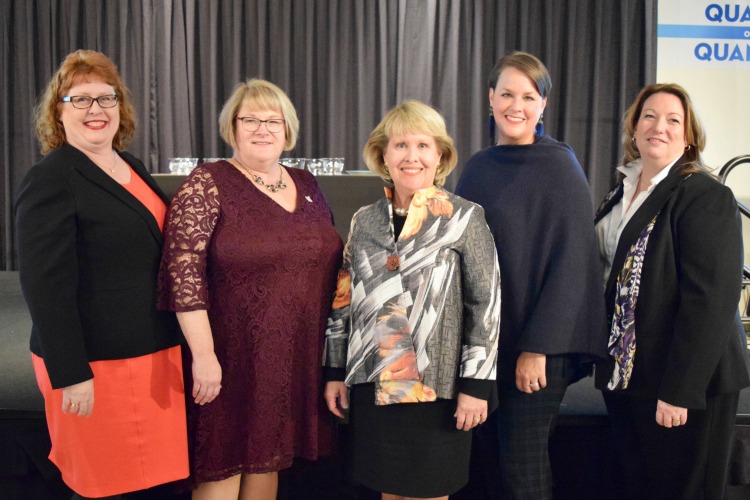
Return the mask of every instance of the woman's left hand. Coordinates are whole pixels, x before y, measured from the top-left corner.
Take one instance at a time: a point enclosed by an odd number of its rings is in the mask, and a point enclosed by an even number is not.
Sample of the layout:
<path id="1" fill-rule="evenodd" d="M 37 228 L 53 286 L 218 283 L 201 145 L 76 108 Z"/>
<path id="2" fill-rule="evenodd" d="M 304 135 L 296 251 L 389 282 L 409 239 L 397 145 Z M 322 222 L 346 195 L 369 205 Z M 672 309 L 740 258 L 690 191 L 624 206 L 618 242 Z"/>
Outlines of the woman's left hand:
<path id="1" fill-rule="evenodd" d="M 519 391 L 529 394 L 537 392 L 546 387 L 546 354 L 527 352 L 521 352 L 517 359 L 516 372 L 516 386 Z"/>
<path id="2" fill-rule="evenodd" d="M 62 388 L 62 409 L 63 413 L 67 413 L 78 416 L 86 417 L 90 416 L 93 410 L 94 402 L 94 378 Z"/>
<path id="3" fill-rule="evenodd" d="M 457 400 L 457 408 L 454 416 L 456 419 L 456 429 L 468 431 L 486 421 L 487 415 L 487 401 L 459 392 Z"/>
<path id="4" fill-rule="evenodd" d="M 688 414 L 688 410 L 685 408 L 675 406 L 658 399 L 656 411 L 656 421 L 658 425 L 668 428 L 677 427 L 687 424 Z"/>

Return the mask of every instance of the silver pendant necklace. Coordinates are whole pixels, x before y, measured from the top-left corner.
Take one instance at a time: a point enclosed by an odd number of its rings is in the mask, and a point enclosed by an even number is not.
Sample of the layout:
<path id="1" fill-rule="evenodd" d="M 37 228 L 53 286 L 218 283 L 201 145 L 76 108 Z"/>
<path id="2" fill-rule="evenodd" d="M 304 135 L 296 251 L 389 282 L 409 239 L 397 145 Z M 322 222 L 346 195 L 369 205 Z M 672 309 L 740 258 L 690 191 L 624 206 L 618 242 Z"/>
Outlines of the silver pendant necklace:
<path id="1" fill-rule="evenodd" d="M 112 174 L 113 174 L 117 165 L 117 155 L 115 151 L 114 150 L 112 151 L 113 155 L 113 160 L 112 167 L 104 167 L 107 168 L 110 172 Z"/>
<path id="2" fill-rule="evenodd" d="M 258 184 L 264 187 L 271 192 L 275 193 L 282 189 L 285 189 L 287 186 L 283 179 L 283 167 L 279 164 L 280 173 L 278 181 L 272 184 L 267 185 L 261 177 L 256 175 L 251 172 L 249 168 L 245 166 L 243 162 L 235 155 L 234 158 L 246 173 Z"/>

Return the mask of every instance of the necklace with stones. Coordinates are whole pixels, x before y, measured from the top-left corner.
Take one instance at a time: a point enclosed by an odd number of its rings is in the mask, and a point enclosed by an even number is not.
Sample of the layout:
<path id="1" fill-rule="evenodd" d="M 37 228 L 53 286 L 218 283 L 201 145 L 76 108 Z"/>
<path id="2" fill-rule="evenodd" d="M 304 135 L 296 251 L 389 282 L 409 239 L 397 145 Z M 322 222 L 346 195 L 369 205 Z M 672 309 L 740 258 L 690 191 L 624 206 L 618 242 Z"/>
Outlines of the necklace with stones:
<path id="1" fill-rule="evenodd" d="M 235 155 L 234 158 L 246 173 L 258 184 L 264 187 L 269 191 L 275 193 L 282 189 L 285 189 L 287 186 L 283 180 L 283 167 L 279 164 L 280 173 L 278 181 L 272 184 L 267 185 L 261 177 L 252 173 L 249 168 L 245 166 L 243 162 Z"/>
<path id="2" fill-rule="evenodd" d="M 409 211 L 408 209 L 400 208 L 393 206 L 393 210 L 395 214 L 402 217 L 406 217 L 407 216 Z"/>

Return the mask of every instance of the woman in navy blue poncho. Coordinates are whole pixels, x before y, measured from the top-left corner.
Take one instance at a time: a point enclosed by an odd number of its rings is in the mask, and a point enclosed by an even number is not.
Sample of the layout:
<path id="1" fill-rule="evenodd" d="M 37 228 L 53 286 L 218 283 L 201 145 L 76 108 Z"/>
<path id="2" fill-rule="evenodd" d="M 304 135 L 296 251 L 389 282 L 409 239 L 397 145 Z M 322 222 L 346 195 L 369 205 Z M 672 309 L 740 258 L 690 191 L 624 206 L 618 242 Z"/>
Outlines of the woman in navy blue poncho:
<path id="1" fill-rule="evenodd" d="M 475 154 L 467 163 L 456 190 L 457 194 L 483 206 L 488 224 L 494 236 L 501 270 L 503 298 L 497 374 L 500 406 L 496 412 L 499 437 L 500 469 L 503 498 L 552 498 L 552 480 L 548 452 L 548 437 L 567 387 L 588 372 L 592 360 L 606 354 L 605 317 L 598 252 L 593 226 L 593 210 L 585 176 L 571 148 L 565 144 L 543 135 L 542 117 L 551 83 L 547 69 L 537 58 L 527 53 L 515 52 L 500 59 L 492 70 L 489 80 L 489 100 L 492 113 L 491 128 L 497 128 L 497 144 Z"/>

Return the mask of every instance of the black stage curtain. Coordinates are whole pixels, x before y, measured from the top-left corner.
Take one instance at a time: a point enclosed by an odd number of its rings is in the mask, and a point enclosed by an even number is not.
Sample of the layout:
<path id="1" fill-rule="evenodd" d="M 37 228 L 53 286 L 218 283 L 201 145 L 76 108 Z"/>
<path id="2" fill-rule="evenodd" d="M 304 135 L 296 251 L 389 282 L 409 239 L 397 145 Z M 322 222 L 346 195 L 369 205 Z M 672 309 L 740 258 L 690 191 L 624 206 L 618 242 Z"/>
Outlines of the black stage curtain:
<path id="1" fill-rule="evenodd" d="M 487 145 L 488 90 L 485 83 L 490 68 L 501 55 L 513 50 L 525 50 L 539 56 L 549 68 L 554 83 L 545 114 L 546 133 L 572 144 L 588 176 L 596 203 L 610 186 L 612 171 L 620 156 L 620 121 L 627 106 L 644 84 L 655 81 L 656 0 L 163 0 L 0 0 L 0 156 L 2 163 L 0 222 L 0 269 L 15 269 L 12 204 L 19 181 L 41 154 L 33 134 L 32 109 L 42 89 L 65 55 L 79 47 L 106 52 L 117 64 L 132 93 L 139 121 L 137 136 L 129 151 L 143 159 L 153 172 L 166 172 L 169 157 L 224 157 L 231 153 L 218 134 L 217 116 L 236 82 L 254 76 L 271 80 L 287 91 L 301 119 L 301 139 L 290 157 L 345 157 L 347 169 L 362 169 L 361 150 L 371 130 L 389 108 L 406 98 L 418 99 L 437 107 L 444 115 L 459 150 L 459 166 L 446 185 L 452 189 L 463 164 L 472 153 Z"/>

